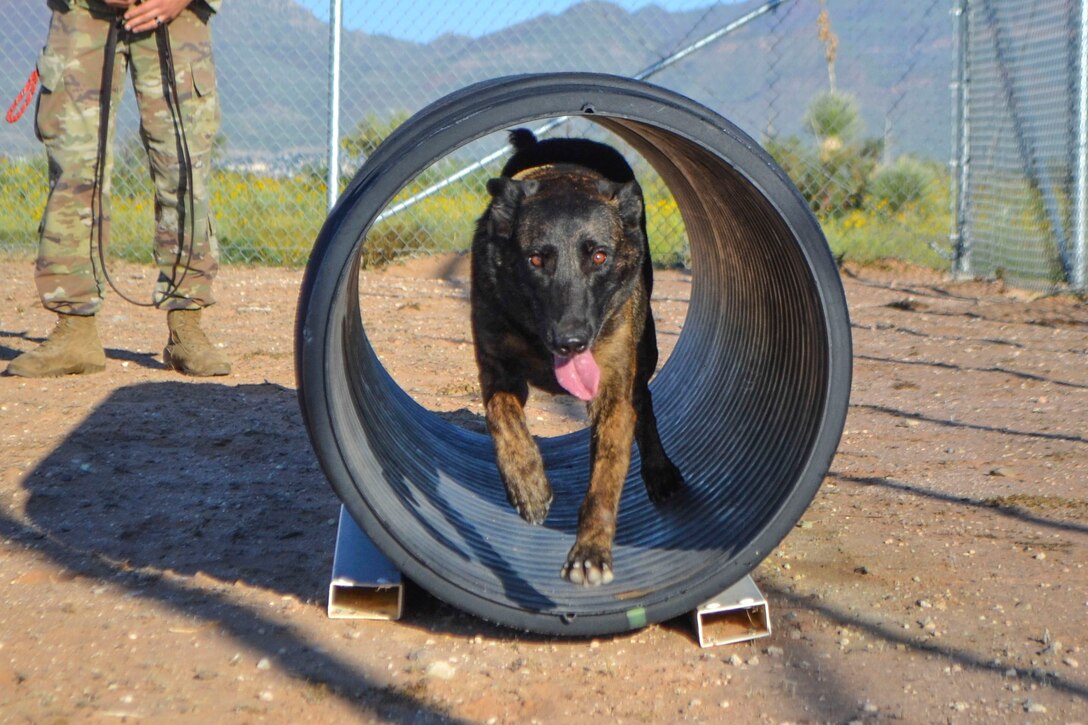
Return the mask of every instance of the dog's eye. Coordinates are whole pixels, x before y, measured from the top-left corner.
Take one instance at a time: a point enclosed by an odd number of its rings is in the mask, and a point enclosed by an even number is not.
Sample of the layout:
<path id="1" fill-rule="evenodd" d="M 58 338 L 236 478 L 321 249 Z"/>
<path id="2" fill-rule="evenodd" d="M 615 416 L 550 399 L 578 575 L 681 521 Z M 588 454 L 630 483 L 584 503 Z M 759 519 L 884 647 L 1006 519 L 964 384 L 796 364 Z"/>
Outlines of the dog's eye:
<path id="1" fill-rule="evenodd" d="M 608 256 L 606 252 L 602 250 L 596 250 L 592 255 L 591 259 L 594 265 L 600 266 L 604 264 L 607 260 Z"/>
<path id="2" fill-rule="evenodd" d="M 528 260 L 531 266 L 538 268 L 543 267 L 544 263 L 542 255 L 538 254 L 533 254 L 529 256 Z"/>

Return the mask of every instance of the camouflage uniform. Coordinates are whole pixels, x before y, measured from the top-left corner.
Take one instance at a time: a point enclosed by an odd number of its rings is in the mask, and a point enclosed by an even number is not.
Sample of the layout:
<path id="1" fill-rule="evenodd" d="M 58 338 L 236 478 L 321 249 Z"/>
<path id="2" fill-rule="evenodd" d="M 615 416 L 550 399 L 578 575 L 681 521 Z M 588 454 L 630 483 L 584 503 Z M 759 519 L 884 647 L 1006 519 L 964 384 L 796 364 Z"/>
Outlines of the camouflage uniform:
<path id="1" fill-rule="evenodd" d="M 177 131 L 165 96 L 156 33 L 120 31 L 113 75 L 111 114 L 123 92 L 125 71 L 130 71 L 140 114 L 141 137 L 149 156 L 151 176 L 155 189 L 155 221 L 154 254 L 159 273 L 154 292 L 154 304 L 164 309 L 199 309 L 214 303 L 211 290 L 218 267 L 218 245 L 209 203 L 210 157 L 220 118 L 208 23 L 221 0 L 196 0 L 168 25 L 184 132 L 191 161 L 195 213 L 183 223 L 187 231 L 196 230 L 190 257 L 187 243 L 179 254 L 179 205 L 187 203 L 178 196 L 180 172 Z M 117 21 L 119 11 L 98 0 L 48 0 L 53 11 L 47 42 L 37 63 L 43 89 L 38 101 L 36 130 L 48 154 L 50 194 L 40 227 L 40 243 L 35 278 L 45 308 L 63 314 L 94 315 L 100 308 L 105 289 L 96 249 L 91 249 L 92 194 L 97 156 L 103 59 L 109 23 Z M 102 197 L 103 237 L 98 243 L 108 244 L 109 194 L 114 122 L 111 115 Z M 171 280 L 182 282 L 179 288 L 171 291 Z"/>

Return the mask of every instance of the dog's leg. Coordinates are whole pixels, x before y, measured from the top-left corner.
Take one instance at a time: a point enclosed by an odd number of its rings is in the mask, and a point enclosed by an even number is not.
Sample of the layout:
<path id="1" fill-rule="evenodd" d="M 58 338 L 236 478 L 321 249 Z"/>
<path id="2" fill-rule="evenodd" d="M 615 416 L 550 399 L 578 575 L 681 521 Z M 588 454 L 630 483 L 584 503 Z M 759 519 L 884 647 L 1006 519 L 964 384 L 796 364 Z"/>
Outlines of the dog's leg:
<path id="1" fill-rule="evenodd" d="M 635 412 L 627 396 L 617 397 L 614 388 L 601 393 L 589 407 L 592 423 L 591 461 L 592 469 L 589 487 L 580 509 L 576 540 L 561 571 L 561 577 L 575 584 L 593 585 L 606 584 L 613 580 L 612 549 L 621 492 L 630 464 L 630 449 L 635 427 Z"/>
<path id="2" fill-rule="evenodd" d="M 641 474 L 650 500 L 656 504 L 663 502 L 672 496 L 683 487 L 683 477 L 679 470 L 667 456 L 660 439 L 649 390 L 644 386 L 641 393 L 636 391 L 637 406 L 639 411 L 636 433 L 641 459 Z"/>
<path id="3" fill-rule="evenodd" d="M 637 415 L 636 436 L 641 458 L 641 474 L 650 500 L 656 504 L 663 502 L 682 488 L 683 480 L 681 473 L 668 457 L 661 442 L 648 385 L 651 376 L 656 368 L 658 356 L 655 327 L 652 316 L 648 310 L 646 324 L 639 344 L 636 377 L 633 394 L 635 408 Z"/>
<path id="4" fill-rule="evenodd" d="M 485 384 L 484 395 L 487 424 L 494 443 L 496 458 L 500 474 L 506 489 L 508 500 L 523 519 L 533 524 L 542 524 L 546 518 L 552 501 L 553 493 L 546 476 L 540 452 L 529 431 L 524 414 L 524 406 L 528 392 L 527 385 L 523 381 L 517 390 L 500 389 L 496 390 Z"/>

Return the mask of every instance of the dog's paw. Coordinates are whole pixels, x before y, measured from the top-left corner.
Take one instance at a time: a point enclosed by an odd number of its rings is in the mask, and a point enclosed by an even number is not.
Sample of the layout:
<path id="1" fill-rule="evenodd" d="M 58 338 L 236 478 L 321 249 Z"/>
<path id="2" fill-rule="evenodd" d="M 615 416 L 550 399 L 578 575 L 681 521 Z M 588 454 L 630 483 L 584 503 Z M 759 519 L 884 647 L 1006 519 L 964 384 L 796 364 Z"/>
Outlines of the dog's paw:
<path id="1" fill-rule="evenodd" d="M 507 485 L 508 500 L 522 518 L 530 524 L 538 525 L 544 523 L 549 511 L 553 498 L 552 488 L 545 477 L 531 485 L 526 483 Z"/>
<path id="2" fill-rule="evenodd" d="M 677 467 L 666 458 L 655 464 L 651 464 L 644 461 L 642 468 L 642 477 L 650 500 L 655 504 L 659 504 L 669 499 L 683 488 L 684 482 L 682 475 Z"/>
<path id="3" fill-rule="evenodd" d="M 577 542 L 568 555 L 567 560 L 561 571 L 561 578 L 575 584 L 586 586 L 596 586 L 612 582 L 614 577 L 612 567 L 612 555 L 609 549 L 596 546 L 579 544 Z"/>

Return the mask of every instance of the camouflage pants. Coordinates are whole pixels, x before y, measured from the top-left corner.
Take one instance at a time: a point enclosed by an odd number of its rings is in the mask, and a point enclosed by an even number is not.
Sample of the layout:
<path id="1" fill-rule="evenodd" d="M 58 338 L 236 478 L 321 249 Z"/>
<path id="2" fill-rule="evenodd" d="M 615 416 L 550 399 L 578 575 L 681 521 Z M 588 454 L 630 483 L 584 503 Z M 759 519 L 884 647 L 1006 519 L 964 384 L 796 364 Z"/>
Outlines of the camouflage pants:
<path id="1" fill-rule="evenodd" d="M 164 94 L 164 74 L 155 32 L 119 33 L 111 91 L 111 112 L 102 195 L 102 239 L 92 221 L 92 197 L 98 159 L 100 102 L 105 47 L 109 23 L 116 21 L 117 12 L 93 0 L 84 7 L 74 3 L 69 11 L 54 6 L 47 42 L 37 64 L 43 89 L 38 102 L 36 125 L 38 137 L 46 146 L 49 164 L 49 197 L 41 223 L 35 281 L 45 308 L 68 314 L 89 315 L 98 312 L 106 289 L 96 244 L 108 245 L 114 113 L 124 90 L 126 71 L 131 76 L 140 117 L 140 137 L 147 152 L 154 191 L 154 256 L 158 271 L 152 302 L 162 309 L 197 309 L 213 303 L 212 284 L 218 268 L 218 245 L 210 210 L 208 185 L 212 147 L 220 117 L 207 17 L 188 9 L 168 25 L 181 117 L 180 131 Z M 183 136 L 191 159 L 193 204 L 179 194 L 182 176 L 179 150 Z"/>

